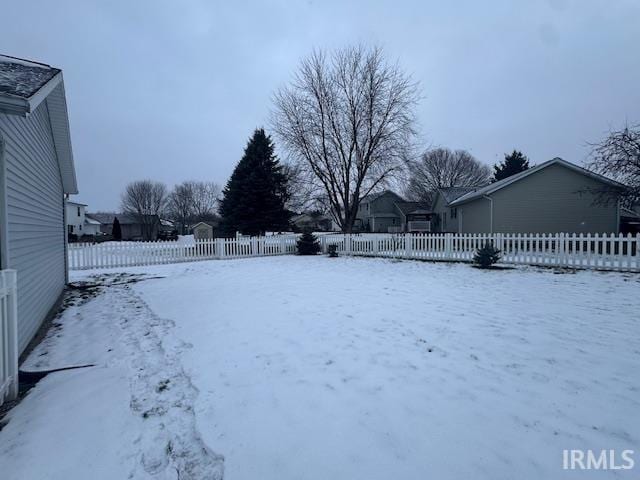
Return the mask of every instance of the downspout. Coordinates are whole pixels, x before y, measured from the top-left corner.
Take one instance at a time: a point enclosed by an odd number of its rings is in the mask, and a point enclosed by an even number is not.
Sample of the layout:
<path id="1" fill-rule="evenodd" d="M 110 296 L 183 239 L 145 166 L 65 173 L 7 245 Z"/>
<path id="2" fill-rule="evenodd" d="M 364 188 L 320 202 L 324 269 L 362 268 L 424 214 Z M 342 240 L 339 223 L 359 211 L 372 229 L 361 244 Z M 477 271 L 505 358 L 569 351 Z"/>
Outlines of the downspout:
<path id="1" fill-rule="evenodd" d="M 489 200 L 490 204 L 490 233 L 493 234 L 493 200 L 490 196 L 486 195 L 483 195 L 483 198 Z"/>

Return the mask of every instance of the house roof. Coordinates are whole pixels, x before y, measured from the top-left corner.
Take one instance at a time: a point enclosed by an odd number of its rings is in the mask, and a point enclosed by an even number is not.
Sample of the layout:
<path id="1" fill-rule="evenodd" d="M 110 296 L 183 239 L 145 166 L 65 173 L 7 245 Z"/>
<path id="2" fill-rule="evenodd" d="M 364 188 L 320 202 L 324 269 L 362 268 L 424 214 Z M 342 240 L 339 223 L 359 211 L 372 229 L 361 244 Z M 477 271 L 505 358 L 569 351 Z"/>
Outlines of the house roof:
<path id="1" fill-rule="evenodd" d="M 86 204 L 72 201 L 67 199 L 66 202 L 66 203 L 70 205 L 85 206 L 89 206 Z"/>
<path id="2" fill-rule="evenodd" d="M 61 70 L 48 65 L 5 55 L 0 55 L 0 113 L 16 115 L 25 117 L 34 111 L 42 102 L 46 102 L 53 140 L 60 171 L 64 193 L 74 194 L 78 192 L 71 142 L 64 84 Z"/>
<path id="3" fill-rule="evenodd" d="M 90 218 L 86 216 L 85 217 L 85 223 L 88 224 L 96 225 L 100 225 L 100 222 L 94 219 Z"/>
<path id="4" fill-rule="evenodd" d="M 387 189 L 380 192 L 372 193 L 369 194 L 362 198 L 361 202 L 370 202 L 375 200 L 387 194 L 391 194 L 398 198 L 401 201 L 405 201 L 399 195 L 392 191 Z"/>
<path id="5" fill-rule="evenodd" d="M 95 220 L 101 224 L 105 225 L 109 225 L 113 223 L 115 217 L 117 217 L 121 225 L 130 224 L 136 224 L 140 223 L 137 216 L 133 215 L 118 213 L 91 213 L 86 215 L 86 217 Z M 147 215 L 150 216 L 157 217 L 157 215 Z"/>
<path id="6" fill-rule="evenodd" d="M 460 197 L 479 188 L 480 187 L 445 187 L 437 190 L 443 197 L 446 203 L 448 204 Z"/>
<path id="7" fill-rule="evenodd" d="M 403 215 L 414 214 L 424 214 L 431 213 L 427 203 L 423 202 L 401 201 L 403 202 L 395 202 L 396 207 L 401 211 Z"/>
<path id="8" fill-rule="evenodd" d="M 474 190 L 459 197 L 449 203 L 452 205 L 458 205 L 490 194 L 539 171 L 553 165 L 560 165 L 601 182 L 617 188 L 623 188 L 623 185 L 615 181 L 557 157 L 553 159 L 535 166 L 524 171 L 488 185 Z"/>
<path id="9" fill-rule="evenodd" d="M 41 88 L 61 71 L 58 69 L 45 64 L 25 60 L 10 56 L 0 55 L 0 94 L 27 99 L 32 96 Z"/>

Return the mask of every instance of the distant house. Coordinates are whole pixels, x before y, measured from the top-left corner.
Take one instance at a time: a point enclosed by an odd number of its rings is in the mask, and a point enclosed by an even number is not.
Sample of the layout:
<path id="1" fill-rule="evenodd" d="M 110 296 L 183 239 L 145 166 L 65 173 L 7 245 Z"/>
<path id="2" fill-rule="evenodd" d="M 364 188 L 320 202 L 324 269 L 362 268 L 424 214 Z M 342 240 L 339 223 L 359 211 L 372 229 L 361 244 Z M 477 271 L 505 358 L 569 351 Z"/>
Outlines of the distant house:
<path id="1" fill-rule="evenodd" d="M 94 236 L 100 233 L 100 223 L 86 216 L 86 212 L 85 212 L 87 205 L 69 200 L 66 200 L 66 222 L 68 235 L 72 235 L 78 238 L 85 236 Z"/>
<path id="2" fill-rule="evenodd" d="M 430 232 L 432 214 L 427 203 L 419 202 L 408 202 L 389 189 L 381 192 L 368 195 L 361 200 L 357 213 L 356 222 L 354 226 L 356 230 L 367 232 L 398 233 L 403 232 Z"/>
<path id="3" fill-rule="evenodd" d="M 192 226 L 192 230 L 194 237 L 194 239 L 199 240 L 211 239 L 215 237 L 214 236 L 215 228 L 217 228 L 217 223 L 209 222 L 199 222 Z"/>
<path id="4" fill-rule="evenodd" d="M 61 71 L 48 65 L 0 55 L 0 268 L 17 270 L 18 286 L 18 348 L 22 353 L 45 319 L 55 311 L 67 280 L 66 230 L 65 219 L 65 194 L 78 194 L 71 143 L 63 77 Z"/>
<path id="5" fill-rule="evenodd" d="M 291 223 L 295 231 L 303 231 L 307 230 L 314 231 L 332 231 L 332 218 L 320 212 L 307 212 L 291 216 Z"/>
<path id="6" fill-rule="evenodd" d="M 85 216 L 100 223 L 100 231 L 105 234 L 112 235 L 113 221 L 117 217 L 121 227 L 122 240 L 132 241 L 151 240 L 157 240 L 158 234 L 161 224 L 160 219 L 157 215 L 144 215 L 144 223 L 138 215 L 134 215 L 115 213 L 89 213 Z"/>
<path id="7" fill-rule="evenodd" d="M 442 232 L 481 233 L 618 233 L 620 226 L 620 209 L 618 201 L 602 202 L 600 191 L 622 188 L 621 184 L 559 158 L 555 158 L 515 175 L 480 188 L 440 189 L 434 203 L 435 230 Z"/>

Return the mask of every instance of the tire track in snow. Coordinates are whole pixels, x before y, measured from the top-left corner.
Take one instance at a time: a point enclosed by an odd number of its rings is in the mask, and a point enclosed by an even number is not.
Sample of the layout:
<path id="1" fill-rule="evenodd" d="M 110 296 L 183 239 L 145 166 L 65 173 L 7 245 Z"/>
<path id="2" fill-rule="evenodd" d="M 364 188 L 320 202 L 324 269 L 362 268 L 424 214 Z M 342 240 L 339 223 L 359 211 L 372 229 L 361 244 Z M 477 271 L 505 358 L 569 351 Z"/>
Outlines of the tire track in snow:
<path id="1" fill-rule="evenodd" d="M 180 355 L 188 346 L 181 342 L 168 346 L 171 337 L 166 334 L 174 327 L 173 321 L 160 318 L 129 285 L 109 289 L 121 328 L 123 332 L 132 371 L 130 380 L 131 392 L 131 409 L 144 418 L 142 434 L 136 442 L 141 450 L 139 466 L 147 473 L 163 479 L 198 480 L 222 480 L 224 471 L 224 457 L 211 451 L 203 441 L 196 427 L 193 404 L 198 392 L 181 366 Z M 129 478 L 137 477 L 135 469 Z"/>

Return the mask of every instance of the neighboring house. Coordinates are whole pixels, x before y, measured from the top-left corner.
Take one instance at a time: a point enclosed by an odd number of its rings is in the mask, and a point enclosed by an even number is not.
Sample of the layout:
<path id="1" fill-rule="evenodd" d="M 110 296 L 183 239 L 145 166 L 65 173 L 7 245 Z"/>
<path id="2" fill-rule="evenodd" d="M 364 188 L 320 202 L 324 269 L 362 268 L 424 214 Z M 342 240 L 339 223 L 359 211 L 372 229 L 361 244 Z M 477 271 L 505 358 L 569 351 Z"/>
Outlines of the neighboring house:
<path id="1" fill-rule="evenodd" d="M 628 234 L 628 233 L 635 234 L 640 233 L 640 205 L 635 205 L 631 207 L 626 207 L 621 208 L 620 229 L 621 233 Z"/>
<path id="2" fill-rule="evenodd" d="M 434 213 L 438 218 L 438 231 L 466 233 L 618 233 L 620 224 L 620 210 L 618 201 L 603 203 L 599 191 L 623 188 L 619 183 L 559 158 L 555 158 L 517 174 L 487 186 L 467 191 L 439 190 L 434 205 Z"/>
<path id="3" fill-rule="evenodd" d="M 23 352 L 45 319 L 56 310 L 67 280 L 66 230 L 65 221 L 65 194 L 78 194 L 72 151 L 64 85 L 61 70 L 47 65 L 0 55 L 0 268 L 17 270 L 18 288 L 18 349 Z"/>
<path id="4" fill-rule="evenodd" d="M 147 239 L 154 240 L 158 239 L 158 233 L 161 223 L 158 215 L 145 215 L 145 222 L 141 222 L 139 215 L 133 215 L 117 213 L 88 213 L 86 216 L 100 223 L 100 231 L 105 234 L 112 235 L 113 221 L 117 217 L 121 226 L 122 240 L 133 241 L 139 241 Z M 148 235 L 144 234 L 148 228 Z"/>
<path id="5" fill-rule="evenodd" d="M 197 224 L 193 225 L 192 229 L 195 240 L 199 240 L 210 239 L 214 238 L 214 225 L 209 222 L 198 222 Z"/>
<path id="6" fill-rule="evenodd" d="M 94 236 L 100 233 L 100 223 L 86 216 L 85 212 L 87 205 L 69 200 L 66 200 L 66 217 L 67 233 L 70 235 L 74 235 L 79 238 L 83 236 Z"/>
<path id="7" fill-rule="evenodd" d="M 332 219 L 327 215 L 317 212 L 309 212 L 291 216 L 291 223 L 295 231 L 303 231 L 307 230 L 314 231 L 332 231 Z"/>
<path id="8" fill-rule="evenodd" d="M 356 231 L 392 233 L 407 232 L 427 232 L 431 230 L 431 218 L 432 214 L 426 203 L 420 202 L 408 202 L 389 189 L 381 192 L 365 196 L 360 202 L 354 227 Z"/>
<path id="9" fill-rule="evenodd" d="M 435 232 L 458 232 L 458 227 L 457 210 L 449 208 L 450 203 L 463 195 L 473 191 L 480 187 L 447 187 L 438 189 L 435 196 L 433 206 L 432 230 Z"/>

